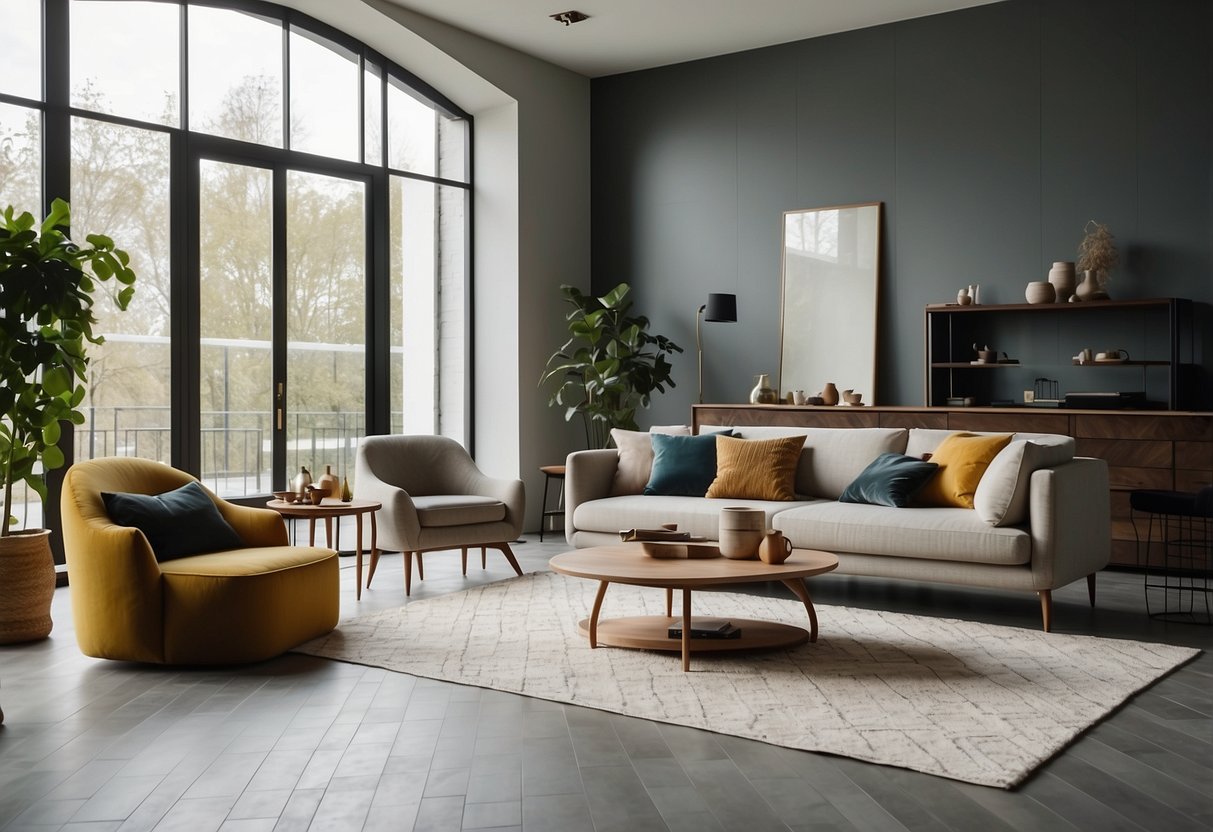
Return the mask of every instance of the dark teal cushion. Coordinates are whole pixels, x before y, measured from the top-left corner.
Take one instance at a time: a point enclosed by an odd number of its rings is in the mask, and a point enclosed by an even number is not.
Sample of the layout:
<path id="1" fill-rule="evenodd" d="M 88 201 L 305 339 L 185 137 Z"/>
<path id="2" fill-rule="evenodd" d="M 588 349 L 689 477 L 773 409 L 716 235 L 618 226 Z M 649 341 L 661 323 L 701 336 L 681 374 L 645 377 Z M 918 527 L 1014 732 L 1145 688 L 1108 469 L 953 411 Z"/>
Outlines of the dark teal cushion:
<path id="1" fill-rule="evenodd" d="M 137 528 L 145 534 L 158 562 L 197 554 L 241 548 L 243 544 L 233 527 L 224 519 L 215 503 L 199 483 L 191 482 L 177 489 L 158 495 L 118 493 L 101 493 L 109 517 L 115 524 Z"/>
<path id="2" fill-rule="evenodd" d="M 839 502 L 868 504 L 895 507 L 906 507 L 914 493 L 926 483 L 939 468 L 937 464 L 901 454 L 886 452 L 879 456 L 862 471 L 840 496 Z"/>
<path id="3" fill-rule="evenodd" d="M 651 439 L 654 456 L 650 478 L 644 490 L 645 495 L 692 496 L 704 497 L 716 475 L 716 436 L 733 436 L 732 429 L 717 433 L 695 436 L 652 434 Z"/>

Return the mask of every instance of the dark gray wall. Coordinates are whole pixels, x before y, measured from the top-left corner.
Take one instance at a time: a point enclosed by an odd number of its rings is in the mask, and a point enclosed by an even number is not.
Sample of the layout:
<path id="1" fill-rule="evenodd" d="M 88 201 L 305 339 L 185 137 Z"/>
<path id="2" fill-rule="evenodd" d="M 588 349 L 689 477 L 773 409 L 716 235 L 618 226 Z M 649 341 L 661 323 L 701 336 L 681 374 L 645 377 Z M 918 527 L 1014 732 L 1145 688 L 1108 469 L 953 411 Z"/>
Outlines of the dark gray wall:
<path id="1" fill-rule="evenodd" d="M 958 286 L 978 282 L 983 303 L 1022 302 L 1025 283 L 1044 279 L 1053 260 L 1073 260 L 1085 223 L 1093 218 L 1110 225 L 1123 255 L 1109 289 L 1116 298 L 1178 296 L 1213 303 L 1213 3 L 1208 0 L 1012 0 L 973 9 L 594 81 L 592 88 L 593 287 L 601 291 L 624 279 L 634 284 L 638 311 L 687 350 L 676 362 L 677 389 L 656 400 L 649 415 L 651 423 L 686 422 L 696 391 L 694 312 L 712 290 L 738 293 L 739 324 L 704 324 L 706 401 L 745 401 L 756 372 L 778 373 L 781 217 L 784 210 L 879 200 L 885 202 L 878 395 L 880 404 L 923 404 L 923 306 L 954 299 Z M 1213 358 L 1207 337 L 1199 355 L 1207 370 Z"/>

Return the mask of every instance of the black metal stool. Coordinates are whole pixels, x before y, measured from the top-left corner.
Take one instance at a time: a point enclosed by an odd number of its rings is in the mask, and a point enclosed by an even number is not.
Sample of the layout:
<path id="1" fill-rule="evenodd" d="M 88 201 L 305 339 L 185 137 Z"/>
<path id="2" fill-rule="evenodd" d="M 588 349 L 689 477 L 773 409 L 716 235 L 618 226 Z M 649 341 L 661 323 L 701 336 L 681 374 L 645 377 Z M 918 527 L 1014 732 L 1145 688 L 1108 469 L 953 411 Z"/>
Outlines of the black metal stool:
<path id="1" fill-rule="evenodd" d="M 1213 590 L 1213 485 L 1196 492 L 1136 490 L 1130 493 L 1131 520 L 1137 541 L 1138 563 L 1144 570 L 1144 587 L 1148 615 L 1165 620 L 1210 625 L 1213 621 L 1209 597 Z M 1144 555 L 1137 519 L 1138 512 L 1147 515 Z M 1161 591 L 1162 609 L 1151 612 L 1151 590 Z M 1161 559 L 1151 560 L 1152 544 L 1161 544 Z M 1198 597 L 1203 599 L 1203 613 L 1197 601 Z"/>
<path id="2" fill-rule="evenodd" d="M 539 538 L 542 543 L 549 517 L 564 516 L 563 502 L 564 484 L 566 468 L 564 465 L 540 466 L 540 470 L 545 476 L 543 500 L 541 506 L 543 510 Z M 560 487 L 557 504 L 555 509 L 548 510 L 548 485 L 553 478 L 560 480 Z"/>

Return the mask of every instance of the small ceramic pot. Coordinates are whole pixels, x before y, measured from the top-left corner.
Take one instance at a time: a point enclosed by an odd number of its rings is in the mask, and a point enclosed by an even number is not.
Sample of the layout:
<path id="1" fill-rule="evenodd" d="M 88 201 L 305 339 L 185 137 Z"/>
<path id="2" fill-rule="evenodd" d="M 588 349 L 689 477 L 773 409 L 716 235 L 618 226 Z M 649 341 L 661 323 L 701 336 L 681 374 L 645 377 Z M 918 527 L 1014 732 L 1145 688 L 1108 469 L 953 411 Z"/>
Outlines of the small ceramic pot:
<path id="1" fill-rule="evenodd" d="M 1076 285 L 1075 263 L 1068 261 L 1054 261 L 1048 275 L 1048 282 L 1054 286 L 1057 302 L 1067 302 L 1074 293 Z"/>
<path id="2" fill-rule="evenodd" d="M 759 548 L 766 531 L 766 516 L 764 510 L 745 507 L 726 507 L 721 509 L 719 523 L 719 550 L 724 557 L 734 559 L 753 559 L 757 557 Z"/>
<path id="3" fill-rule="evenodd" d="M 1026 299 L 1029 304 L 1034 304 L 1053 303 L 1057 300 L 1056 290 L 1053 284 L 1048 281 L 1034 281 L 1028 283 L 1026 288 L 1025 295 Z"/>

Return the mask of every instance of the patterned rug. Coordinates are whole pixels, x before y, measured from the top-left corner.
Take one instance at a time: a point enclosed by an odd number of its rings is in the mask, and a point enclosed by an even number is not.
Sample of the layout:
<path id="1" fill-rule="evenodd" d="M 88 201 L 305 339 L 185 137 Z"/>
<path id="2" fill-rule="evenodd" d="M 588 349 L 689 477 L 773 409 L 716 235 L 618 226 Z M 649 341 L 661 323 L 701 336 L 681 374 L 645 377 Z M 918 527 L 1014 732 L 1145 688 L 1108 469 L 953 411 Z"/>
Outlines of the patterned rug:
<path id="1" fill-rule="evenodd" d="M 541 572 L 342 622 L 335 632 L 297 648 L 298 652 L 740 736 L 792 748 L 831 753 L 989 786 L 1010 788 L 1126 699 L 1199 653 L 1177 646 L 1052 633 L 947 619 L 821 605 L 819 642 L 781 651 L 693 656 L 691 673 L 682 673 L 679 654 L 603 647 L 592 651 L 576 625 L 590 610 L 598 583 Z M 779 621 L 806 627 L 805 608 L 797 601 L 720 592 L 699 592 L 693 598 L 695 615 Z M 664 591 L 613 584 L 606 595 L 602 618 L 664 613 Z"/>

